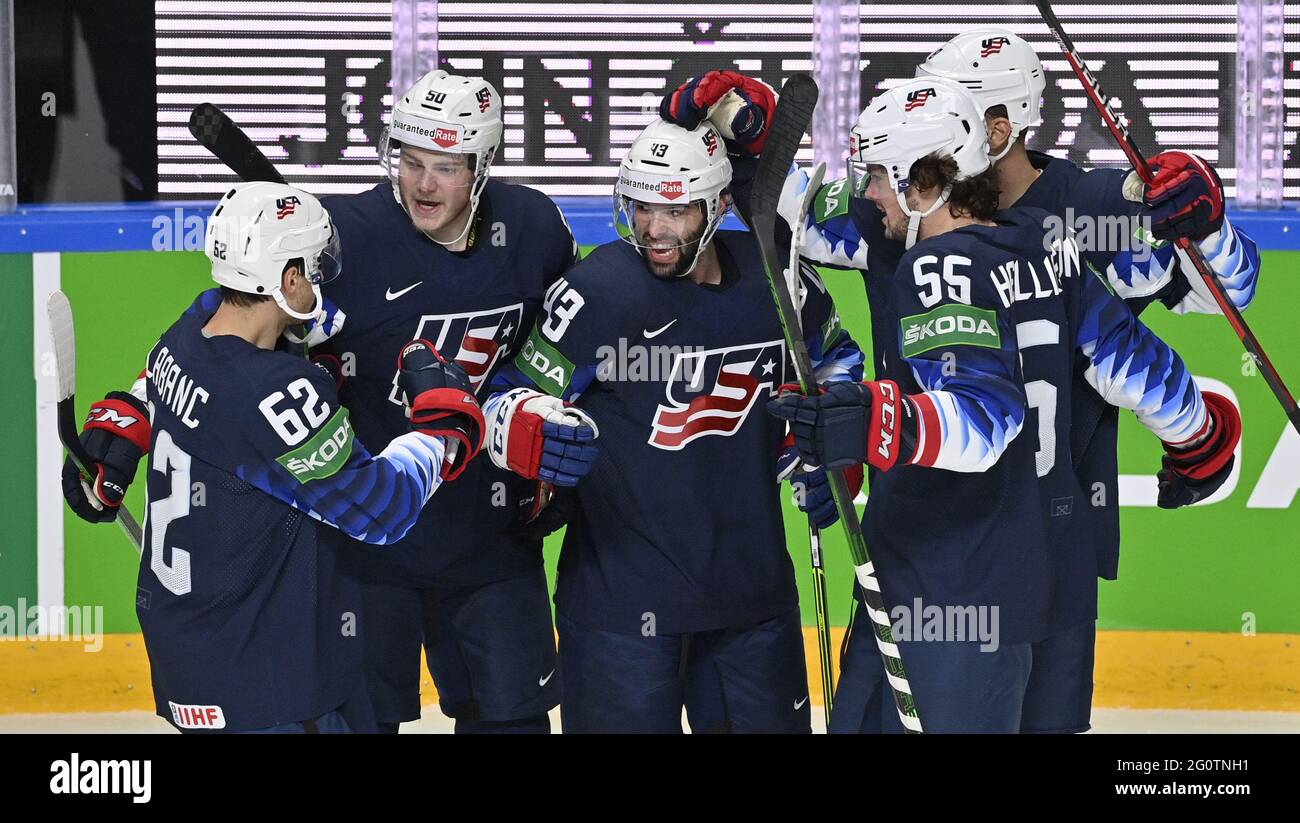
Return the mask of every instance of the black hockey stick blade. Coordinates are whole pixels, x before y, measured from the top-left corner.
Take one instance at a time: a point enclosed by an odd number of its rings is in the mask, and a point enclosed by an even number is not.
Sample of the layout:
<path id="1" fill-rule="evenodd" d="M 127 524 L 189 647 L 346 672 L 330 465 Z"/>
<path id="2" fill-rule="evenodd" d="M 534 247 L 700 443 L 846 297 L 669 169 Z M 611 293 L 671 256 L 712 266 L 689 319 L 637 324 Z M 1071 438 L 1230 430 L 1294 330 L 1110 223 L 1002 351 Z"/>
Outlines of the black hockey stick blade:
<path id="1" fill-rule="evenodd" d="M 285 179 L 245 133 L 223 112 L 216 106 L 210 103 L 201 103 L 192 110 L 189 121 L 189 130 L 199 143 L 208 149 L 245 182 L 261 181 L 285 183 Z"/>
<path id="2" fill-rule="evenodd" d="M 93 476 L 89 468 L 93 462 L 80 442 L 76 423 L 75 402 L 76 371 L 75 364 L 75 333 L 70 303 L 65 294 L 56 290 L 47 301 L 47 309 L 56 367 L 57 395 L 58 435 L 69 455 L 87 477 Z M 142 554 L 142 529 L 124 503 L 118 508 L 116 521 L 138 552 Z"/>

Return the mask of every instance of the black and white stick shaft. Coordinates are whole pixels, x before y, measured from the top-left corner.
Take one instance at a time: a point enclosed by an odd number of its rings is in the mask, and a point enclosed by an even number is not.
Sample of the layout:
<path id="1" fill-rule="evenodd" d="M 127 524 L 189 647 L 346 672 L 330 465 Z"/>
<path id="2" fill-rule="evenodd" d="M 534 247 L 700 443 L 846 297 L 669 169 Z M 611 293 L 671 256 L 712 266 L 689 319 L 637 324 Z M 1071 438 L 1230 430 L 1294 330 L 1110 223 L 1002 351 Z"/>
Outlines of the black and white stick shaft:
<path id="1" fill-rule="evenodd" d="M 1175 243 L 1184 260 L 1190 263 L 1210 291 L 1221 311 L 1252 358 L 1293 426 L 1300 432 L 1300 408 L 1258 340 L 1210 267 L 1199 247 L 1187 238 L 1179 238 Z M 1142 181 L 1148 184 L 1154 178 L 1143 153 L 1136 144 L 1121 116 L 1116 112 L 1094 76 L 1068 36 L 1047 0 L 1036 0 L 1037 7 L 1096 110 Z"/>
<path id="2" fill-rule="evenodd" d="M 69 299 L 60 291 L 55 291 L 48 300 L 47 307 L 56 368 L 58 429 L 59 438 L 73 460 L 87 477 L 93 478 L 96 474 L 89 467 L 94 463 L 81 444 L 78 433 L 75 406 L 76 368 L 75 363 L 75 332 Z M 116 521 L 138 552 L 142 554 L 142 532 L 139 524 L 124 503 L 118 508 Z"/>
<path id="3" fill-rule="evenodd" d="M 755 177 L 751 208 L 752 228 L 761 250 L 765 271 L 770 283 L 787 344 L 790 348 L 798 381 L 805 394 L 816 390 L 814 371 L 800 327 L 799 316 L 783 273 L 783 260 L 777 249 L 775 228 L 780 197 L 790 167 L 794 162 L 799 145 L 810 124 L 818 95 L 816 83 L 808 75 L 796 74 L 783 87 Z M 898 648 L 892 637 L 892 629 L 862 532 L 860 522 L 841 469 L 827 472 L 831 492 L 848 541 L 858 581 L 862 587 L 885 670 L 904 730 L 920 734 L 922 726 Z"/>

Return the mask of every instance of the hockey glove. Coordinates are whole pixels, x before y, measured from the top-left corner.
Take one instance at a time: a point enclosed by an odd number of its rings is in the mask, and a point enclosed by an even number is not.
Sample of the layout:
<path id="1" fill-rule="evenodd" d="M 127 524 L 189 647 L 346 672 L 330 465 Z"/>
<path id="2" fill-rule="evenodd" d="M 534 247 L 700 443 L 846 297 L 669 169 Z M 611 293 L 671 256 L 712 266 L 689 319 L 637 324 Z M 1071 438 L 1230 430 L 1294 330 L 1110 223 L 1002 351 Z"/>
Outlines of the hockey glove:
<path id="1" fill-rule="evenodd" d="M 708 119 L 728 143 L 740 152 L 751 155 L 760 155 L 767 138 L 767 126 L 776 107 L 776 94 L 768 84 L 736 72 L 715 70 L 688 81 L 661 100 L 660 116 L 665 120 L 688 129 L 694 129 Z"/>
<path id="2" fill-rule="evenodd" d="M 310 361 L 328 375 L 331 381 L 335 384 L 336 390 L 341 390 L 345 381 L 341 359 L 331 354 L 325 353 L 311 354 Z"/>
<path id="3" fill-rule="evenodd" d="M 805 396 L 797 393 L 797 387 L 783 386 L 782 390 L 794 389 L 767 404 L 770 413 L 789 422 L 801 456 L 806 464 L 835 469 L 844 468 L 865 462 L 880 470 L 888 470 L 899 462 L 908 463 L 914 454 L 917 428 L 916 412 L 911 400 L 902 395 L 895 381 L 864 382 L 837 382 L 823 385 L 818 396 Z"/>
<path id="4" fill-rule="evenodd" d="M 446 451 L 441 474 L 444 480 L 451 481 L 460 475 L 482 446 L 485 428 L 482 412 L 473 394 L 469 378 L 461 367 L 444 359 L 427 340 L 417 339 L 407 344 L 399 355 L 397 384 L 406 406 L 412 429 L 427 435 L 443 438 Z"/>
<path id="5" fill-rule="evenodd" d="M 151 426 L 146 405 L 127 392 L 111 392 L 107 398 L 91 408 L 79 440 L 94 463 L 87 468 L 95 474 L 88 479 L 70 457 L 66 460 L 62 474 L 62 485 L 65 498 L 74 512 L 84 520 L 94 523 L 114 520 L 128 488 L 134 479 L 140 459 L 150 450 Z"/>
<path id="6" fill-rule="evenodd" d="M 1181 448 L 1172 444 L 1164 444 L 1166 453 L 1162 459 L 1163 468 L 1157 474 L 1159 489 L 1157 504 L 1160 508 L 1171 509 L 1192 504 L 1209 496 L 1222 486 L 1231 473 L 1235 460 L 1234 451 L 1241 437 L 1241 418 L 1235 406 L 1226 397 L 1210 392 L 1202 392 L 1209 419 L 1210 430 L 1204 441 L 1190 448 Z"/>
<path id="7" fill-rule="evenodd" d="M 826 529 L 838 521 L 839 517 L 827 478 L 826 471 L 819 467 L 807 467 L 800 457 L 792 436 L 788 435 L 778 464 L 778 480 L 789 479 L 794 491 L 794 499 L 800 510 L 807 514 L 814 525 L 820 529 Z M 863 483 L 863 474 L 861 463 L 846 468 L 844 472 L 851 496 L 856 497 Z"/>
<path id="8" fill-rule="evenodd" d="M 1182 236 L 1197 242 L 1216 232 L 1222 227 L 1224 219 L 1224 193 L 1219 174 L 1200 157 L 1180 151 L 1168 151 L 1150 158 L 1148 162 L 1155 176 L 1144 192 L 1144 202 L 1148 208 L 1152 233 L 1159 240 L 1174 240 Z"/>
<path id="9" fill-rule="evenodd" d="M 529 479 L 541 479 L 559 486 L 573 486 L 589 472 L 599 453 L 593 442 L 598 436 L 597 425 L 586 413 L 556 398 L 525 388 L 517 388 L 508 392 L 498 400 L 488 424 L 488 451 L 493 464 Z"/>

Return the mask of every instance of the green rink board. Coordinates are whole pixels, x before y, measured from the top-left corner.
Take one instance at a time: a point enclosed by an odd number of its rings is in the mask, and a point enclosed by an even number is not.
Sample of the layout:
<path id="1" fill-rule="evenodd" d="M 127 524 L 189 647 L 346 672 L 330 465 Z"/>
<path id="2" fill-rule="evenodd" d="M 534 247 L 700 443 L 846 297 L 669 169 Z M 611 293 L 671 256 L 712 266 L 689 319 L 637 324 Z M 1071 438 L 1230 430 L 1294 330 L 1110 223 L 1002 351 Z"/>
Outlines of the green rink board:
<path id="1" fill-rule="evenodd" d="M 1121 580 L 1102 585 L 1101 624 L 1102 628 L 1235 631 L 1248 619 L 1262 632 L 1300 632 L 1300 607 L 1295 596 L 1300 575 L 1300 505 L 1292 497 L 1286 509 L 1247 508 L 1286 421 L 1261 376 L 1248 374 L 1240 345 L 1223 317 L 1176 316 L 1156 305 L 1143 318 L 1182 353 L 1195 374 L 1224 382 L 1236 393 L 1243 409 L 1245 427 L 1241 476 L 1233 494 L 1221 503 L 1172 513 L 1153 508 L 1124 507 Z M 78 325 L 79 393 L 84 400 L 130 383 L 157 336 L 208 283 L 206 259 L 197 252 L 71 253 L 63 255 L 63 284 L 74 305 Z M 84 525 L 69 513 L 67 517 L 67 601 L 74 604 L 104 604 L 108 631 L 137 631 L 133 608 L 136 562 L 133 552 L 113 528 Z M 1246 315 L 1280 371 L 1300 387 L 1300 346 L 1292 317 L 1300 308 L 1300 252 L 1269 252 L 1264 255 L 1263 278 L 1257 299 Z M 843 625 L 848 618 L 853 569 L 837 526 L 824 536 L 833 623 Z M 865 347 L 871 336 L 860 274 L 828 270 L 826 279 L 848 328 Z M 1120 442 L 1121 473 L 1153 473 L 1159 464 L 1159 444 L 1126 414 Z M 806 521 L 790 504 L 787 492 L 787 538 L 798 576 L 806 623 L 813 624 Z M 1300 459 L 1274 469 L 1296 486 Z M 552 582 L 560 540 L 555 535 L 546 544 Z M 143 513 L 139 482 L 129 498 L 137 513 Z"/>

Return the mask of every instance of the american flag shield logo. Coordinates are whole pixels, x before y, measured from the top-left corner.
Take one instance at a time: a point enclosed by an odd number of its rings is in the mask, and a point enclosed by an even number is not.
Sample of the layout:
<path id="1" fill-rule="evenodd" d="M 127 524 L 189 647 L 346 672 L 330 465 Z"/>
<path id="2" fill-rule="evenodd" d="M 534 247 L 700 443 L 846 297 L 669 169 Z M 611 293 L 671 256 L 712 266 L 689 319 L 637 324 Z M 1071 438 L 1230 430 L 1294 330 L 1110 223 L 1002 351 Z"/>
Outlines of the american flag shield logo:
<path id="1" fill-rule="evenodd" d="M 676 355 L 665 389 L 665 401 L 657 407 L 651 426 L 650 445 L 667 450 L 680 450 L 699 438 L 711 435 L 730 436 L 740 430 L 756 402 L 773 396 L 784 381 L 786 354 L 783 340 L 701 351 L 687 351 Z"/>

